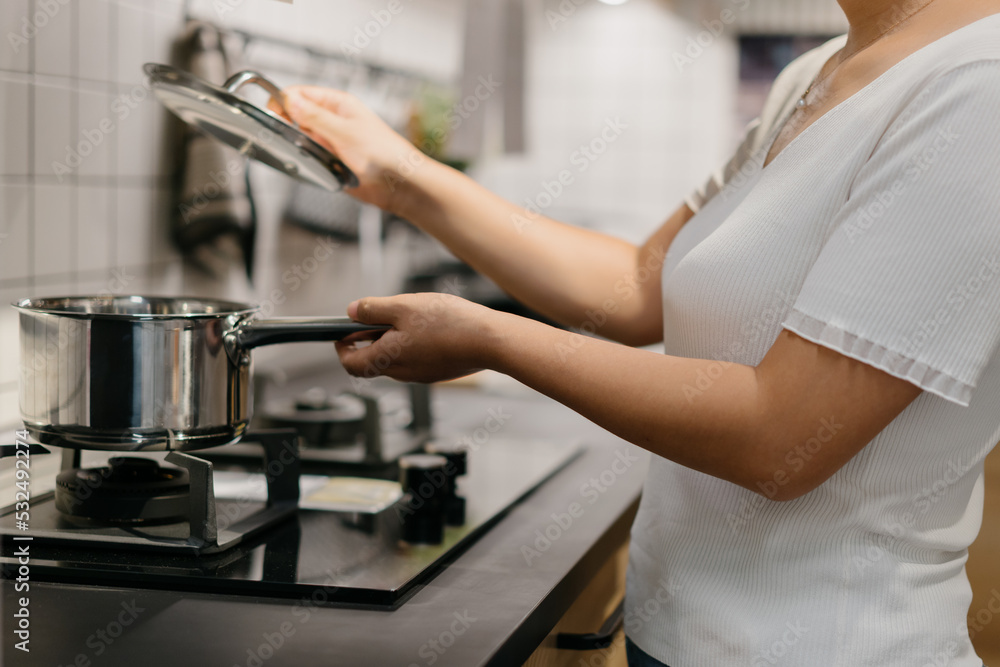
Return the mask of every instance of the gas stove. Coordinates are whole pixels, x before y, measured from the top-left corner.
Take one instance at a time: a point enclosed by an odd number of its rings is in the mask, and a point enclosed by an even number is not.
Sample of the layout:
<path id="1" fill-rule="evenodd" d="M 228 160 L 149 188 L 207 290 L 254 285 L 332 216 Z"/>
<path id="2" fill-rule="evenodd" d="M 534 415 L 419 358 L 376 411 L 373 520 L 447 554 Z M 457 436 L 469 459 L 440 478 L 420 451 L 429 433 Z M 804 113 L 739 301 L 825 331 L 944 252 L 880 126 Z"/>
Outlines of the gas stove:
<path id="1" fill-rule="evenodd" d="M 29 531 L 17 530 L 13 505 L 0 513 L 0 532 L 5 554 L 14 554 L 15 539 L 31 538 L 33 579 L 101 586 L 125 586 L 309 600 L 314 604 L 397 606 L 505 515 L 515 505 L 582 452 L 575 442 L 508 440 L 496 437 L 481 445 L 457 433 L 438 432 L 431 420 L 431 389 L 380 381 L 345 388 L 343 374 L 319 372 L 281 383 L 265 382 L 250 432 L 237 444 L 189 452 L 117 454 L 101 466 L 81 467 L 81 450 L 52 448 L 63 459 L 55 491 L 31 499 Z M 3 576 L 14 576 L 16 558 L 2 557 Z"/>

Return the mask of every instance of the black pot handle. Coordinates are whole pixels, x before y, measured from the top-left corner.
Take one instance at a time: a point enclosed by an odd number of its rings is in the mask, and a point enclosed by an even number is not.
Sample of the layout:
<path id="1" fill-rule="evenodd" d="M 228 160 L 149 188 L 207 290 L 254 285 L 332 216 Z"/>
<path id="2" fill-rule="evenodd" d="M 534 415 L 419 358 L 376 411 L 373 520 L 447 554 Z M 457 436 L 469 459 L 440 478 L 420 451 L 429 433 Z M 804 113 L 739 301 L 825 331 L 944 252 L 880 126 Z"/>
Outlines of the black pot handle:
<path id="1" fill-rule="evenodd" d="M 557 633 L 556 644 L 558 649 L 584 651 L 597 650 L 611 646 L 614 636 L 623 623 L 624 613 L 624 600 L 622 600 L 596 633 L 585 633 L 581 634 L 567 633 Z"/>
<path id="2" fill-rule="evenodd" d="M 267 345 L 296 342 L 311 342 L 338 341 L 352 334 L 368 332 L 384 332 L 392 328 L 387 325 L 373 325 L 360 323 L 345 317 L 296 317 L 265 319 L 249 319 L 237 325 L 226 336 L 226 341 L 231 350 L 236 353 Z"/>

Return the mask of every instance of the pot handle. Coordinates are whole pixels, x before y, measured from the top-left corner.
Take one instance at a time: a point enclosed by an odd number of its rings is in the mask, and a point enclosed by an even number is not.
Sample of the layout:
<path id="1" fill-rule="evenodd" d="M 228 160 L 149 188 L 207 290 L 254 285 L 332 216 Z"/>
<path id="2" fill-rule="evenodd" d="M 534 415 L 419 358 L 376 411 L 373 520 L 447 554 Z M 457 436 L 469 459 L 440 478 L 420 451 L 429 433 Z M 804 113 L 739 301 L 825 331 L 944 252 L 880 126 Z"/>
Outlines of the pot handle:
<path id="1" fill-rule="evenodd" d="M 385 332 L 393 327 L 386 325 L 373 325 L 360 323 L 344 317 L 295 317 L 247 320 L 234 327 L 226 336 L 228 343 L 238 351 L 249 350 L 260 346 L 294 342 L 309 342 L 338 341 L 352 334 L 366 332 Z"/>

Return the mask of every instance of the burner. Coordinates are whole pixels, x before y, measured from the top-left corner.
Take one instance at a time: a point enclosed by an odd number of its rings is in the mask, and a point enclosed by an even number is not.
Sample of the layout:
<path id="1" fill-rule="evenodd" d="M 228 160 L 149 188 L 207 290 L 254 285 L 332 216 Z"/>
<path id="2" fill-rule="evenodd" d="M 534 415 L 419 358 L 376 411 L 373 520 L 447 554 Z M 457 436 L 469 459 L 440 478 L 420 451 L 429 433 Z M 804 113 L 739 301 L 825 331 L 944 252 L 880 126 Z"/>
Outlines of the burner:
<path id="1" fill-rule="evenodd" d="M 261 423 L 270 428 L 294 428 L 310 447 L 331 448 L 354 445 L 364 432 L 366 405 L 362 398 L 350 394 L 330 395 L 323 388 L 315 387 L 288 401 L 277 401 L 266 405 L 261 418 Z"/>
<path id="2" fill-rule="evenodd" d="M 189 511 L 189 476 L 187 470 L 160 466 L 155 460 L 135 457 L 114 457 L 108 460 L 108 466 L 95 468 L 74 468 L 62 471 L 57 477 L 55 503 L 58 510 L 64 514 L 114 524 L 136 524 L 165 523 L 185 519 Z"/>

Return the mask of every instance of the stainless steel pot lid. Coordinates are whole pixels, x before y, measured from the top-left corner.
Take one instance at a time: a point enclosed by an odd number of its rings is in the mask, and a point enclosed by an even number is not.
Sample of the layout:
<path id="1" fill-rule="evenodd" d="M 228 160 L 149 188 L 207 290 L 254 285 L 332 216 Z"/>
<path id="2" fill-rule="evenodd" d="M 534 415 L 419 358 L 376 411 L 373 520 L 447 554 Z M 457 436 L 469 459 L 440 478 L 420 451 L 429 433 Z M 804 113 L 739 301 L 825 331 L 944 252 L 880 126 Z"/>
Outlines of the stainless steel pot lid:
<path id="1" fill-rule="evenodd" d="M 235 94 L 244 84 L 255 83 L 265 88 L 283 106 L 284 96 L 278 87 L 258 73 L 247 70 L 235 74 L 221 88 L 191 74 L 168 65 L 149 63 L 144 68 L 156 98 L 181 119 L 252 158 L 302 181 L 333 191 L 358 186 L 358 179 L 342 161 L 301 131 L 276 115 L 253 104 Z"/>

